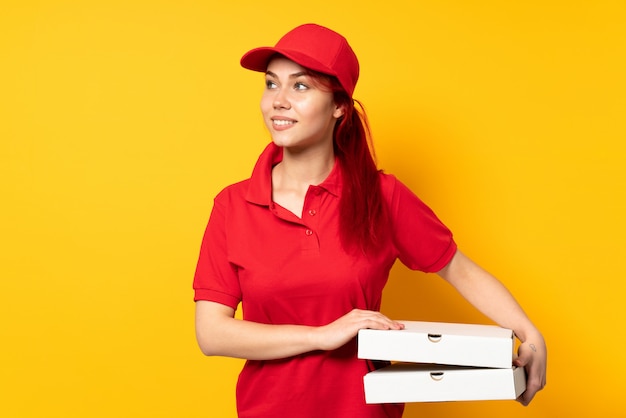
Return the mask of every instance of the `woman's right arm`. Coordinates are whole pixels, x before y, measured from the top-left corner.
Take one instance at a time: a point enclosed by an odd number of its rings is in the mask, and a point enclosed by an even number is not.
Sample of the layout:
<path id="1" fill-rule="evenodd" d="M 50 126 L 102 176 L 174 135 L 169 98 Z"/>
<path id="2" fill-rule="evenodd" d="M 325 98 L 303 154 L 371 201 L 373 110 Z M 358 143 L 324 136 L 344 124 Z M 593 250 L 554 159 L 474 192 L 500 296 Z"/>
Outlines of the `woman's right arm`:
<path id="1" fill-rule="evenodd" d="M 197 341 L 202 352 L 209 356 L 225 356 L 253 360 L 269 360 L 289 357 L 316 350 L 331 350 L 339 348 L 356 336 L 359 330 L 364 328 L 379 329 L 401 329 L 403 326 L 378 312 L 355 309 L 335 321 L 321 327 L 313 327 L 298 325 L 268 325 L 234 318 L 234 309 L 223 304 L 201 300 L 196 302 L 195 324 Z"/>

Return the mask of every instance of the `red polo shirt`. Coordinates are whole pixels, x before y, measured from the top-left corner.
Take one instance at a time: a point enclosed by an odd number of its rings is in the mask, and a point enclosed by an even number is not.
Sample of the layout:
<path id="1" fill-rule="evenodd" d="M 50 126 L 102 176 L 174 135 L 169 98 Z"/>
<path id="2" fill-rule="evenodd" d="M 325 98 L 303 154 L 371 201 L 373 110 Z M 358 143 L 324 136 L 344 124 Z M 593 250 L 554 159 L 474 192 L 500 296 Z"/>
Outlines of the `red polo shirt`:
<path id="1" fill-rule="evenodd" d="M 449 262 L 457 249 L 451 233 L 425 204 L 392 175 L 380 174 L 383 194 L 389 208 L 393 240 L 388 247 L 374 256 L 350 255 L 343 251 L 339 238 L 338 215 L 341 192 L 341 175 L 338 163 L 323 184 L 308 187 L 301 219 L 271 200 L 271 170 L 282 158 L 282 149 L 270 143 L 257 162 L 251 178 L 228 187 L 218 194 L 203 238 L 194 280 L 195 300 L 209 300 L 235 308 L 241 303 L 245 320 L 269 324 L 295 324 L 315 326 L 328 324 L 355 308 L 373 310 L 380 310 L 382 291 L 394 262 L 397 258 L 409 268 L 426 272 L 437 272 Z M 281 417 L 357 417 L 362 418 L 401 417 L 403 405 L 365 405 L 362 376 L 373 369 L 372 362 L 356 359 L 356 339 L 342 348 L 332 351 L 316 351 L 285 359 L 269 361 L 248 361 L 241 372 L 237 387 L 237 405 L 240 418 Z"/>

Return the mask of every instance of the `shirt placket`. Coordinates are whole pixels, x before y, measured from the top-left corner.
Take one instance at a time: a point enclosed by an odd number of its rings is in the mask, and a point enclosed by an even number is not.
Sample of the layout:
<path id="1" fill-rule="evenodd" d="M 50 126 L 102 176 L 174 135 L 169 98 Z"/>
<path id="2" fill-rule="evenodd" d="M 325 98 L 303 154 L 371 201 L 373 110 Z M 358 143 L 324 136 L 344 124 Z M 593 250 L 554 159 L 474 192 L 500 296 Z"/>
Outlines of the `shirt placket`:
<path id="1" fill-rule="evenodd" d="M 303 230 L 302 231 L 302 246 L 303 252 L 319 253 L 320 244 L 319 237 L 319 216 L 320 206 L 322 199 L 322 194 L 324 191 L 320 186 L 310 186 L 305 198 L 302 215 Z"/>

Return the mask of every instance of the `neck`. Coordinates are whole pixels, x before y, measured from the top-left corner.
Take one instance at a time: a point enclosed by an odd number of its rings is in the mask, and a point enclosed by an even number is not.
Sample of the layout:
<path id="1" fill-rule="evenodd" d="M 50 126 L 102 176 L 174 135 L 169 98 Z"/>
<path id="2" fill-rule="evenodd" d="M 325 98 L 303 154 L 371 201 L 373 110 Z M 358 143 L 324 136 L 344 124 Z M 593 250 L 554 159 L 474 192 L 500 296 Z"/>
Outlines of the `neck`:
<path id="1" fill-rule="evenodd" d="M 324 181 L 330 173 L 334 165 L 334 153 L 331 143 L 331 147 L 322 147 L 316 150 L 310 148 L 305 151 L 296 151 L 288 147 L 283 148 L 283 160 L 272 169 L 272 200 L 301 218 L 306 193 L 311 185 L 318 185 Z"/>
<path id="2" fill-rule="evenodd" d="M 323 182 L 333 169 L 335 158 L 332 146 L 330 149 L 320 150 L 313 152 L 294 152 L 288 148 L 284 148 L 283 153 L 283 160 L 273 169 L 273 178 L 274 188 L 285 190 L 300 191 L 306 191 L 310 185 L 317 185 Z"/>

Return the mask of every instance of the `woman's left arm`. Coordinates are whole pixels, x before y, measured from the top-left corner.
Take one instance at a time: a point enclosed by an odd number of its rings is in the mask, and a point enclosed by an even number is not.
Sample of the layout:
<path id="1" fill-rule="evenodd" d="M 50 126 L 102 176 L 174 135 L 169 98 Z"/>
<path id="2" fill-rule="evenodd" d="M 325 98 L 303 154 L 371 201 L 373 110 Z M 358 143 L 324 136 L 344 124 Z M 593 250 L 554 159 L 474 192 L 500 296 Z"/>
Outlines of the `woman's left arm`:
<path id="1" fill-rule="evenodd" d="M 547 351 L 543 336 L 530 320 L 514 297 L 500 281 L 475 263 L 458 250 L 450 262 L 438 274 L 448 282 L 467 300 L 476 308 L 499 325 L 512 330 L 522 343 L 519 348 L 517 357 L 514 362 L 515 366 L 525 367 L 527 375 L 527 389 L 518 400 L 524 405 L 528 405 L 538 391 L 542 389 L 546 383 Z"/>

